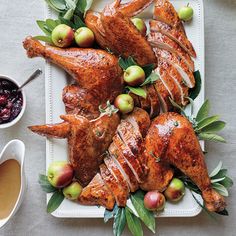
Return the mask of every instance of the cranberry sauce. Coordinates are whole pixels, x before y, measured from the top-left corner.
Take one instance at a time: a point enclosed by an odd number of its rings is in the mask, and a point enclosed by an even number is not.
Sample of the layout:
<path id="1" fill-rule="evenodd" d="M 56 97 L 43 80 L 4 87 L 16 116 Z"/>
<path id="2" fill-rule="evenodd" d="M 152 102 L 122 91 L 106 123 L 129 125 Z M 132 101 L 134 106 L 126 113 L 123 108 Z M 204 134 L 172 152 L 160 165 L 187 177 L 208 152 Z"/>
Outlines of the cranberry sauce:
<path id="1" fill-rule="evenodd" d="M 1 78 L 0 79 L 0 124 L 8 123 L 9 122 L 15 119 L 19 114 L 22 108 L 23 102 L 23 97 L 21 91 L 17 92 L 18 88 L 16 84 L 8 80 Z"/>

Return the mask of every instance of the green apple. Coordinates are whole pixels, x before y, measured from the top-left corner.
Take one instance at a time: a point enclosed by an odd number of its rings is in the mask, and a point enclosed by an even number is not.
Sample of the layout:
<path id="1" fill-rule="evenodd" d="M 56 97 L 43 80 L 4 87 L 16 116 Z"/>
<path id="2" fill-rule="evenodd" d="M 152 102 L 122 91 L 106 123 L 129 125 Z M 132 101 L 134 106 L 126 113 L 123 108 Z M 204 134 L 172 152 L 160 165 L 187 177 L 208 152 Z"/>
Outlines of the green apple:
<path id="1" fill-rule="evenodd" d="M 128 85 L 133 86 L 138 86 L 142 84 L 145 80 L 145 73 L 143 69 L 140 66 L 134 65 L 127 68 L 124 73 L 124 80 Z"/>
<path id="2" fill-rule="evenodd" d="M 179 9 L 178 14 L 179 18 L 184 21 L 190 21 L 192 18 L 194 13 L 193 8 L 188 5 L 186 6 L 185 6 Z"/>
<path id="3" fill-rule="evenodd" d="M 94 33 L 89 28 L 85 27 L 80 27 L 82 28 L 77 29 L 75 33 L 75 40 L 78 46 L 81 47 L 85 48 L 90 47 L 93 45 L 94 41 Z"/>
<path id="4" fill-rule="evenodd" d="M 145 22 L 140 18 L 135 18 L 131 19 L 132 22 L 135 26 L 141 33 L 143 36 L 146 36 L 147 28 Z"/>
<path id="5" fill-rule="evenodd" d="M 177 202 L 181 200 L 185 193 L 185 188 L 184 184 L 181 180 L 177 178 L 173 178 L 164 193 L 164 194 L 167 199 L 168 200 L 173 202 Z"/>
<path id="6" fill-rule="evenodd" d="M 82 187 L 78 182 L 72 182 L 72 183 L 63 189 L 63 193 L 66 198 L 70 200 L 77 200 L 81 193 L 83 188 Z"/>
<path id="7" fill-rule="evenodd" d="M 146 193 L 144 199 L 144 204 L 145 208 L 151 211 L 160 211 L 164 209 L 166 200 L 165 201 L 165 196 L 161 193 L 157 191 L 150 191 Z"/>
<path id="8" fill-rule="evenodd" d="M 121 113 L 126 114 L 131 112 L 132 110 L 133 112 L 134 106 L 134 101 L 132 97 L 130 95 L 126 94 L 120 94 L 120 95 L 116 97 L 114 104 L 120 111 Z"/>
<path id="9" fill-rule="evenodd" d="M 70 46 L 74 39 L 74 33 L 72 28 L 64 24 L 61 24 L 57 26 L 53 29 L 51 36 L 51 38 L 55 46 L 63 48 L 66 47 Z"/>
<path id="10" fill-rule="evenodd" d="M 51 185 L 57 188 L 62 188 L 70 184 L 73 178 L 73 169 L 69 163 L 65 161 L 59 161 L 55 162 L 52 162 L 49 166 L 47 174 L 48 181 L 49 181 Z"/>

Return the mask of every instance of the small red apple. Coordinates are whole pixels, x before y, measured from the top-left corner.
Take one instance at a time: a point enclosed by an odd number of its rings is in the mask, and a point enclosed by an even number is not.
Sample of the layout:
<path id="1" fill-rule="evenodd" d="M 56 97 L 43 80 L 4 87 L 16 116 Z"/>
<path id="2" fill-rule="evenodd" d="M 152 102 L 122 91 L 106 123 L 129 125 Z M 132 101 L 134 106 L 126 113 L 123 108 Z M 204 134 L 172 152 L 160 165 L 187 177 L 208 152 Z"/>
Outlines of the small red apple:
<path id="1" fill-rule="evenodd" d="M 173 178 L 172 180 L 165 191 L 164 194 L 167 199 L 168 200 L 173 202 L 177 202 L 181 200 L 183 197 L 185 193 L 185 188 L 184 184 L 181 180 L 177 178 Z"/>
<path id="2" fill-rule="evenodd" d="M 48 180 L 52 186 L 56 187 L 57 188 L 62 188 L 70 184 L 73 178 L 73 169 L 70 164 L 65 161 L 58 161 L 56 162 L 52 162 L 49 166 L 47 174 Z"/>
<path id="3" fill-rule="evenodd" d="M 120 95 L 116 97 L 114 104 L 120 111 L 121 113 L 126 114 L 132 111 L 133 111 L 134 107 L 134 101 L 132 97 L 130 95 L 126 94 L 120 94 Z"/>
<path id="4" fill-rule="evenodd" d="M 165 205 L 165 198 L 163 194 L 157 191 L 151 191 L 147 192 L 144 198 L 144 204 L 145 208 L 151 211 L 160 211 L 164 209 Z"/>
<path id="5" fill-rule="evenodd" d="M 53 42 L 55 46 L 63 48 L 66 47 L 70 46 L 74 39 L 74 33 L 72 28 L 64 24 L 60 24 L 53 29 L 51 37 Z"/>
<path id="6" fill-rule="evenodd" d="M 75 40 L 78 46 L 83 48 L 87 48 L 92 46 L 94 42 L 94 33 L 89 28 L 85 27 L 80 27 L 82 28 L 77 29 L 75 33 Z"/>
<path id="7" fill-rule="evenodd" d="M 83 188 L 82 187 L 78 182 L 72 182 L 72 183 L 63 189 L 63 193 L 66 198 L 70 200 L 77 200 L 81 193 Z"/>

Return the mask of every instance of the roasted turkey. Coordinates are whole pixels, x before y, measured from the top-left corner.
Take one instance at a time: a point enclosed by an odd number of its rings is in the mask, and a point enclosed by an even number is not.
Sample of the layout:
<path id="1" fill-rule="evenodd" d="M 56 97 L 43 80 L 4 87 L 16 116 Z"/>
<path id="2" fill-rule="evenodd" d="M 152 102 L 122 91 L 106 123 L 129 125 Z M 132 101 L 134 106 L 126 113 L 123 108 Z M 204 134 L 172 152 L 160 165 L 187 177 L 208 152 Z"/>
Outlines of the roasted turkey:
<path id="1" fill-rule="evenodd" d="M 125 206 L 130 193 L 140 188 L 146 191 L 153 190 L 164 191 L 174 174 L 173 166 L 189 177 L 198 186 L 201 191 L 207 207 L 210 211 L 222 211 L 226 206 L 224 198 L 212 189 L 202 151 L 191 124 L 186 118 L 176 113 L 170 112 L 174 109 L 170 99 L 181 105 L 185 106 L 188 102 L 189 89 L 195 87 L 195 80 L 193 75 L 194 65 L 192 57 L 196 57 L 196 53 L 172 4 L 167 0 L 154 0 L 154 19 L 150 21 L 150 32 L 147 37 L 143 37 L 130 21 L 130 17 L 139 13 L 153 2 L 152 0 L 135 0 L 122 4 L 120 0 L 107 5 L 102 12 L 88 11 L 84 22 L 93 30 L 98 44 L 104 49 L 109 48 L 115 55 L 99 49 L 81 49 L 77 48 L 61 49 L 50 46 L 44 46 L 29 36 L 23 43 L 29 57 L 41 56 L 63 68 L 74 78 L 76 83 L 65 87 L 63 91 L 63 99 L 67 114 L 61 118 L 65 121 L 54 125 L 33 126 L 29 128 L 34 132 L 50 137 L 67 138 L 69 146 L 69 159 L 76 172 L 76 176 L 80 183 L 85 186 L 78 200 L 81 204 L 90 205 L 100 205 L 112 210 L 116 202 L 118 206 Z M 159 75 L 159 79 L 154 83 L 143 87 L 147 92 L 147 98 L 145 99 L 131 93 L 136 107 L 132 113 L 120 120 L 119 115 L 113 112 L 109 114 L 100 114 L 99 105 L 104 104 L 108 101 L 113 102 L 114 98 L 124 89 L 121 69 L 118 64 L 118 58 L 114 55 L 126 57 L 132 56 L 139 65 L 155 64 L 154 72 Z"/>
<path id="2" fill-rule="evenodd" d="M 93 120 L 89 120 L 82 116 L 71 114 L 73 115 L 63 115 L 60 117 L 64 120 L 62 123 L 54 124 L 34 126 L 29 127 L 30 130 L 41 135 L 46 136 L 52 138 L 57 138 L 68 139 L 69 156 L 69 160 L 75 172 L 76 177 L 80 183 L 84 186 L 86 186 L 96 174 L 98 170 L 99 164 L 104 160 L 100 157 L 108 148 L 116 131 L 116 129 L 119 123 L 120 119 L 118 114 L 114 114 L 110 115 L 105 113 Z"/>

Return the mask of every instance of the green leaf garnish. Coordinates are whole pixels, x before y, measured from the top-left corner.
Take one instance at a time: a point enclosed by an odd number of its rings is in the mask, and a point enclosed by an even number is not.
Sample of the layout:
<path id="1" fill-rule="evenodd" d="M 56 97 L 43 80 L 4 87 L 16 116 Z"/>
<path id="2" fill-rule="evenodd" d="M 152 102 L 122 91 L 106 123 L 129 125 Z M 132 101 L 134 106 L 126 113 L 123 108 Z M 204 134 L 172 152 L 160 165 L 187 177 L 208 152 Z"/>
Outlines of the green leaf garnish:
<path id="1" fill-rule="evenodd" d="M 60 206 L 64 199 L 64 196 L 62 192 L 61 191 L 57 191 L 55 192 L 54 192 L 49 201 L 47 207 L 47 211 L 48 213 L 52 213 L 54 211 Z"/>
<path id="2" fill-rule="evenodd" d="M 106 104 L 106 107 L 102 107 L 102 105 L 99 106 L 99 110 L 101 114 L 111 116 L 111 115 L 116 113 L 120 110 L 118 109 L 113 105 L 111 105 L 109 99 Z"/>
<path id="3" fill-rule="evenodd" d="M 209 117 L 208 117 L 204 119 L 198 123 L 197 129 L 200 130 L 206 127 L 214 122 L 219 120 L 219 116 L 217 115 Z"/>
<path id="4" fill-rule="evenodd" d="M 154 73 L 152 73 L 147 77 L 146 78 L 144 82 L 140 85 L 141 87 L 149 84 L 152 84 L 159 79 L 159 78 L 158 74 L 157 74 L 153 72 Z"/>
<path id="5" fill-rule="evenodd" d="M 215 176 L 219 173 L 221 169 L 223 164 L 221 160 L 216 167 L 211 173 L 209 176 L 211 177 L 211 178 Z"/>
<path id="6" fill-rule="evenodd" d="M 63 0 L 45 0 L 46 2 L 51 8 L 60 13 L 60 12 L 64 12 L 62 11 L 66 10 L 66 2 Z"/>
<path id="7" fill-rule="evenodd" d="M 224 129 L 224 128 L 226 124 L 225 122 L 221 121 L 215 121 L 210 124 L 201 129 L 202 132 L 210 133 L 214 133 L 219 131 L 223 129 Z"/>
<path id="8" fill-rule="evenodd" d="M 85 27 L 86 26 L 84 22 L 83 22 L 79 16 L 75 15 L 74 16 L 74 20 L 75 30 L 76 30 L 81 27 Z"/>
<path id="9" fill-rule="evenodd" d="M 213 189 L 214 189 L 220 194 L 223 196 L 228 197 L 228 195 L 229 195 L 227 190 L 222 184 L 218 183 L 212 183 Z"/>
<path id="10" fill-rule="evenodd" d="M 46 21 L 45 22 L 49 30 L 50 29 L 51 31 L 58 25 L 57 22 L 52 19 L 46 19 Z"/>
<path id="11" fill-rule="evenodd" d="M 131 195 L 131 201 L 140 218 L 147 227 L 154 233 L 155 233 L 155 218 L 152 211 L 147 210 L 144 206 L 144 195 L 145 195 L 143 191 L 139 190 L 137 192 Z"/>
<path id="12" fill-rule="evenodd" d="M 143 236 L 143 232 L 142 228 L 141 223 L 138 217 L 134 215 L 128 207 L 125 208 L 125 213 L 128 227 L 133 236 Z"/>
<path id="13" fill-rule="evenodd" d="M 147 64 L 149 65 L 142 66 L 142 70 L 143 69 L 145 73 L 145 77 L 148 78 L 151 74 L 155 67 L 155 65 L 153 64 Z"/>
<path id="14" fill-rule="evenodd" d="M 60 20 L 62 24 L 65 24 L 69 26 L 74 29 L 75 27 L 74 23 L 72 22 L 71 21 L 59 16 L 59 20 Z"/>
<path id="15" fill-rule="evenodd" d="M 34 39 L 35 39 L 51 44 L 53 44 L 51 37 L 47 36 L 35 36 Z"/>
<path id="16" fill-rule="evenodd" d="M 200 140 L 204 140 L 218 142 L 226 143 L 226 140 L 222 137 L 216 134 L 212 133 L 207 133 L 201 132 L 203 133 L 199 133 L 198 136 Z"/>
<path id="17" fill-rule="evenodd" d="M 209 100 L 206 100 L 201 107 L 198 112 L 196 117 L 196 121 L 199 122 L 207 117 L 209 113 L 210 107 L 210 105 Z"/>
<path id="18" fill-rule="evenodd" d="M 197 72 L 196 70 L 193 74 L 195 79 L 195 86 L 192 90 L 191 88 L 189 92 L 189 97 L 194 100 L 199 94 L 201 90 L 201 86 L 202 84 L 201 77 L 199 69 Z"/>
<path id="19" fill-rule="evenodd" d="M 147 96 L 147 93 L 144 89 L 140 87 L 136 87 L 126 86 L 127 90 L 128 88 L 130 92 L 144 98 L 145 100 Z"/>
<path id="20" fill-rule="evenodd" d="M 51 31 L 47 26 L 45 21 L 37 20 L 37 22 L 36 20 L 37 24 L 42 31 L 48 36 L 51 36 Z"/>
<path id="21" fill-rule="evenodd" d="M 56 191 L 57 191 L 57 189 L 51 185 L 49 181 L 48 180 L 47 176 L 42 174 L 40 174 L 39 177 L 38 183 L 39 183 L 43 191 L 47 193 L 52 193 Z"/>
<path id="22" fill-rule="evenodd" d="M 129 67 L 133 65 L 137 65 L 137 64 L 131 56 L 130 56 L 126 59 L 125 59 L 121 57 L 120 56 L 118 62 L 120 67 L 124 70 L 125 70 Z"/>
<path id="23" fill-rule="evenodd" d="M 114 214 L 113 230 L 113 234 L 116 236 L 121 236 L 124 230 L 126 223 L 126 219 L 125 208 L 118 208 L 118 209 L 115 215 Z"/>

